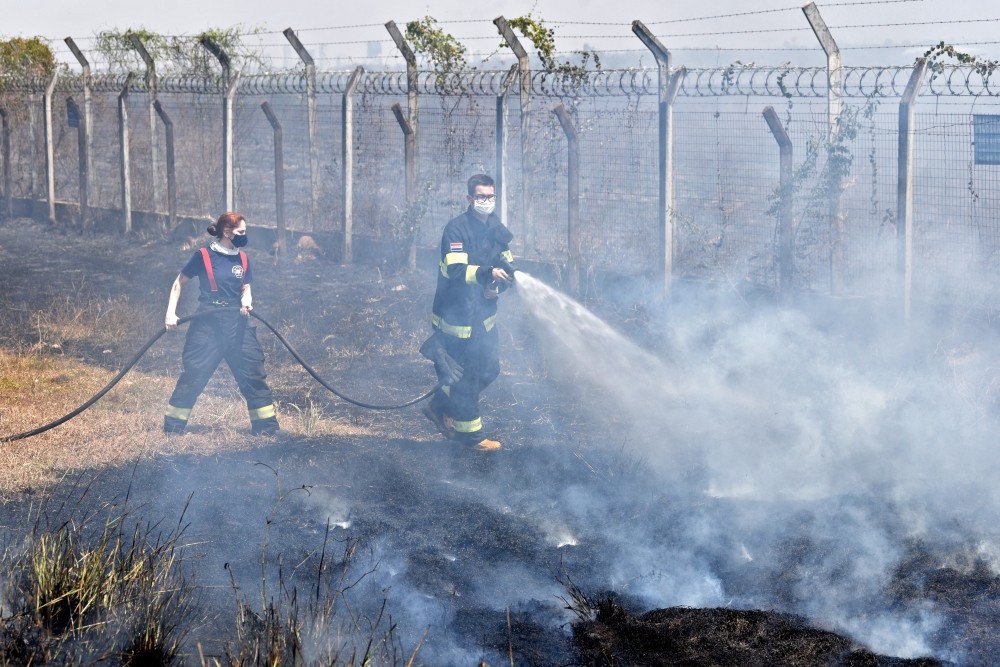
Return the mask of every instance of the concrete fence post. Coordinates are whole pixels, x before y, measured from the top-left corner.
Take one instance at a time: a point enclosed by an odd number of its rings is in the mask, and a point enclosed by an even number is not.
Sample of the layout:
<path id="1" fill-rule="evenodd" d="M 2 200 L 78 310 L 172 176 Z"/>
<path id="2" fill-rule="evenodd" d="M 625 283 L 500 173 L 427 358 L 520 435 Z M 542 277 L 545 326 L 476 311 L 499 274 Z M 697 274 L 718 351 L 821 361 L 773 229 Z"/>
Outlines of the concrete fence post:
<path id="1" fill-rule="evenodd" d="M 157 99 L 154 104 L 154 109 L 158 115 L 165 129 L 166 164 L 167 176 L 167 194 L 168 228 L 172 230 L 176 226 L 177 204 L 174 129 L 173 122 L 160 103 Z"/>
<path id="2" fill-rule="evenodd" d="M 828 88 L 827 92 L 828 156 L 832 156 L 834 146 L 840 142 L 839 122 L 842 106 L 843 82 L 843 73 L 841 57 L 838 45 L 813 1 L 802 7 L 804 14 L 826 55 L 827 61 Z M 831 240 L 830 257 L 830 290 L 833 295 L 842 295 L 845 289 L 845 261 L 844 252 L 845 222 L 842 203 L 842 195 L 843 187 L 842 176 L 837 169 L 828 167 L 830 195 L 829 207 Z"/>
<path id="3" fill-rule="evenodd" d="M 925 77 L 928 64 L 926 58 L 920 58 L 916 62 L 900 102 L 898 114 L 897 199 L 897 261 L 904 320 L 909 324 L 912 307 L 913 255 L 913 175 L 914 155 L 913 146 L 914 134 L 915 104 Z"/>
<path id="4" fill-rule="evenodd" d="M 230 80 L 226 88 L 223 101 L 223 181 L 224 205 L 225 211 L 235 211 L 237 206 L 236 199 L 234 157 L 234 102 L 241 74 L 238 70 Z"/>
<path id="5" fill-rule="evenodd" d="M 659 250 L 656 271 L 661 276 L 665 300 L 669 305 L 672 295 L 672 285 L 676 235 L 675 225 L 673 147 L 674 140 L 673 121 L 673 106 L 687 70 L 682 67 L 672 73 L 672 56 L 666 48 L 641 21 L 635 19 L 632 23 L 632 31 L 653 54 L 658 70 L 658 206 L 657 210 Z"/>
<path id="6" fill-rule="evenodd" d="M 579 297 L 580 293 L 580 273 L 581 269 L 579 217 L 580 178 L 579 171 L 579 138 L 571 116 L 563 104 L 559 104 L 553 110 L 565 134 L 568 146 L 567 161 L 567 214 L 568 286 L 572 295 Z"/>
<path id="7" fill-rule="evenodd" d="M 530 60 L 528 54 L 504 16 L 498 16 L 493 22 L 507 45 L 514 53 L 518 61 L 519 87 L 520 123 L 519 132 L 520 174 L 518 212 L 523 247 L 530 248 L 533 241 L 534 232 L 531 218 L 529 166 L 531 144 L 529 139 L 531 94 L 531 77 Z"/>
<path id="8" fill-rule="evenodd" d="M 778 115 L 772 106 L 766 106 L 763 111 L 763 116 L 779 148 L 779 191 L 775 254 L 775 265 L 777 270 L 779 293 L 782 299 L 786 299 L 790 294 L 793 277 L 793 258 L 794 216 L 792 184 L 793 176 L 793 145 Z"/>
<path id="9" fill-rule="evenodd" d="M 268 102 L 261 102 L 261 107 L 273 131 L 274 167 L 275 201 L 277 237 L 277 257 L 284 259 L 286 255 L 286 228 L 284 206 L 284 169 L 282 128 L 281 124 Z"/>
<path id="10" fill-rule="evenodd" d="M 66 37 L 64 41 L 78 61 L 82 69 L 83 107 L 83 114 L 82 118 L 84 125 L 86 137 L 86 158 L 88 179 L 92 179 L 94 173 L 92 156 L 93 152 L 93 121 L 91 81 L 91 68 L 88 60 L 82 51 L 71 37 Z M 93 181 L 88 180 L 88 192 Z"/>
<path id="11" fill-rule="evenodd" d="M 28 110 L 28 128 L 30 137 L 29 146 L 29 195 L 30 199 L 35 200 L 38 195 L 38 135 L 38 122 L 37 118 L 38 114 L 38 108 L 35 102 L 33 91 L 26 94 Z M 32 210 L 31 215 L 35 215 Z M 34 200 L 31 205 L 34 206 Z"/>
<path id="12" fill-rule="evenodd" d="M 354 144 L 353 96 L 364 70 L 362 66 L 357 66 L 347 81 L 342 98 L 341 152 L 342 162 L 342 263 L 348 264 L 353 262 L 353 180 Z"/>
<path id="13" fill-rule="evenodd" d="M 48 219 L 51 224 L 56 224 L 55 205 L 55 172 L 53 109 L 53 98 L 56 82 L 58 78 L 58 72 L 53 72 L 46 86 L 43 96 L 43 105 L 45 149 L 46 191 L 48 210 Z"/>
<path id="14" fill-rule="evenodd" d="M 416 199 L 416 173 L 412 138 L 414 134 L 414 128 L 404 115 L 401 106 L 395 102 L 392 106 L 392 111 L 404 135 L 405 186 L 405 195 L 408 212 L 412 212 L 412 207 Z M 416 237 L 415 230 L 408 230 L 412 233 L 408 251 L 408 267 L 415 268 L 416 263 Z"/>
<path id="15" fill-rule="evenodd" d="M 398 105 L 394 105 L 393 111 L 404 130 L 405 150 L 406 197 L 408 207 L 412 207 L 416 199 L 416 188 L 418 161 L 418 76 L 416 56 L 393 20 L 384 24 L 396 46 L 406 61 L 407 81 L 407 104 L 408 108 L 404 126 Z M 413 236 L 408 255 L 408 265 L 411 269 L 416 267 L 416 230 L 412 230 Z"/>
<path id="16" fill-rule="evenodd" d="M 130 33 L 129 38 L 133 47 L 139 54 L 146 68 L 145 81 L 147 88 L 148 114 L 150 135 L 150 166 L 151 208 L 154 213 L 159 212 L 159 172 L 158 149 L 157 114 L 155 104 L 158 94 L 158 83 L 155 62 L 138 36 Z"/>
<path id="17" fill-rule="evenodd" d="M 228 54 L 222 49 L 220 45 L 207 35 L 202 34 L 199 38 L 199 44 L 213 55 L 219 62 L 222 69 L 223 81 L 224 86 L 229 84 L 232 68 L 231 61 Z"/>
<path id="18" fill-rule="evenodd" d="M 87 144 L 87 135 L 85 123 L 79 122 L 77 127 L 78 145 L 79 222 L 79 230 L 82 231 L 88 228 L 89 216 L 89 180 L 87 154 L 86 148 Z M 81 116 L 81 110 L 73 98 L 67 97 L 67 106 L 71 113 L 79 119 Z"/>
<path id="19" fill-rule="evenodd" d="M 222 176 L 223 206 L 226 211 L 233 211 L 235 207 L 235 191 L 233 179 L 234 174 L 233 161 L 233 105 L 240 75 L 239 71 L 233 75 L 230 57 L 220 45 L 208 36 L 203 34 L 199 39 L 199 43 L 218 60 L 222 69 L 224 89 L 222 111 Z"/>
<path id="20" fill-rule="evenodd" d="M 496 98 L 495 135 L 496 142 L 495 157 L 495 179 L 497 202 L 497 214 L 502 224 L 508 225 L 508 212 L 506 188 L 507 182 L 506 174 L 507 170 L 507 96 L 518 70 L 518 65 L 513 65 L 502 81 L 499 93 Z"/>
<path id="21" fill-rule="evenodd" d="M 130 165 L 130 147 L 127 100 L 129 89 L 134 79 L 134 72 L 129 72 L 117 100 L 118 108 L 120 175 L 121 180 L 122 230 L 125 235 L 131 233 L 132 229 L 131 188 Z"/>
<path id="22" fill-rule="evenodd" d="M 3 161 L 2 177 L 3 191 L 3 216 L 7 219 L 13 218 L 12 199 L 12 178 L 11 171 L 10 130 L 8 113 L 5 108 L 0 107 L 0 132 L 2 132 L 2 138 L 0 138 L 0 157 Z"/>
<path id="23" fill-rule="evenodd" d="M 283 34 L 296 52 L 304 66 L 306 84 L 310 177 L 310 227 L 315 231 L 319 217 L 320 176 L 319 159 L 317 105 L 316 94 L 316 76 L 314 59 L 298 38 L 293 29 L 289 27 L 284 30 Z"/>

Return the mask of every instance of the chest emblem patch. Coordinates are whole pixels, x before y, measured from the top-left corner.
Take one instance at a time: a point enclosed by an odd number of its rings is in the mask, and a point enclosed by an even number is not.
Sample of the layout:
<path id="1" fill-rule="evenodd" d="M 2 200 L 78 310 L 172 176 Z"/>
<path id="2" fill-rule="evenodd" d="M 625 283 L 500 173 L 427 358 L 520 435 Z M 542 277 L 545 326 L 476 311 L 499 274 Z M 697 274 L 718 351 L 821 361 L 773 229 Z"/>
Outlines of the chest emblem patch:
<path id="1" fill-rule="evenodd" d="M 244 273 L 243 269 L 241 265 L 234 265 L 232 268 L 232 273 L 235 277 L 239 278 L 243 278 L 243 273 Z"/>

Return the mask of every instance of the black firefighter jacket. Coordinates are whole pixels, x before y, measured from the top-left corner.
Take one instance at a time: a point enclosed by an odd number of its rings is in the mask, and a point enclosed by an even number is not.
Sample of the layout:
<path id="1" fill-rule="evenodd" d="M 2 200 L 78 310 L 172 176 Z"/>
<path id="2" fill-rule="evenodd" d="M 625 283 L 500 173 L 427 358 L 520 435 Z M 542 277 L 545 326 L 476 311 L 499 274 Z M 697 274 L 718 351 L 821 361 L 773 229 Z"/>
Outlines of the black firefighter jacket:
<path id="1" fill-rule="evenodd" d="M 469 208 L 464 213 L 451 220 L 444 229 L 441 244 L 441 258 L 432 312 L 432 324 L 438 330 L 450 336 L 467 339 L 478 333 L 494 329 L 498 300 L 486 298 L 484 289 L 492 280 L 493 263 L 498 256 L 509 262 L 514 261 L 508 245 L 497 240 L 497 230 L 507 231 L 499 220 L 492 213 L 484 223 Z M 500 285 L 500 291 L 506 290 L 506 285 Z"/>

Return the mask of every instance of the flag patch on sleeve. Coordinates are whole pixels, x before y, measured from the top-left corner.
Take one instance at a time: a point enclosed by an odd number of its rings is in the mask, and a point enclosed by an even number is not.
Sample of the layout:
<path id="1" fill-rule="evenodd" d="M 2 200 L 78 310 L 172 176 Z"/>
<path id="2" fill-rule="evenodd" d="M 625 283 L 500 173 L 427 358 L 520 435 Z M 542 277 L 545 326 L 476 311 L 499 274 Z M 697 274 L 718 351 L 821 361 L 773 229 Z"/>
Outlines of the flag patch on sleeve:
<path id="1" fill-rule="evenodd" d="M 459 252 L 463 251 L 463 242 L 450 242 L 450 252 Z"/>

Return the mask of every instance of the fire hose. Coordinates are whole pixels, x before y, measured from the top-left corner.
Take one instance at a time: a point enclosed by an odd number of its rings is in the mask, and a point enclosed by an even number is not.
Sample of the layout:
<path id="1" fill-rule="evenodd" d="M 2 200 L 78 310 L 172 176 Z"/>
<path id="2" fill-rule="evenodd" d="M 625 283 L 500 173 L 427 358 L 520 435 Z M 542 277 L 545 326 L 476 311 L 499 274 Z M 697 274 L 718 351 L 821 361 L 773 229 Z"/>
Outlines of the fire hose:
<path id="1" fill-rule="evenodd" d="M 146 353 L 168 330 L 163 327 L 145 343 L 125 366 L 100 390 L 77 408 L 57 419 L 29 431 L 9 436 L 0 436 L 0 442 L 12 442 L 34 436 L 54 428 L 77 416 L 89 408 L 121 381 Z M 282 344 L 299 364 L 322 386 L 337 397 L 353 405 L 372 410 L 394 410 L 409 407 L 432 396 L 438 387 L 436 386 L 418 397 L 400 404 L 390 405 L 371 404 L 350 397 L 338 390 L 316 372 L 274 326 L 254 311 L 250 311 L 249 315 L 261 322 Z M 178 320 L 178 325 L 186 323 L 198 318 L 228 311 L 239 311 L 240 307 L 223 307 L 197 312 Z"/>

